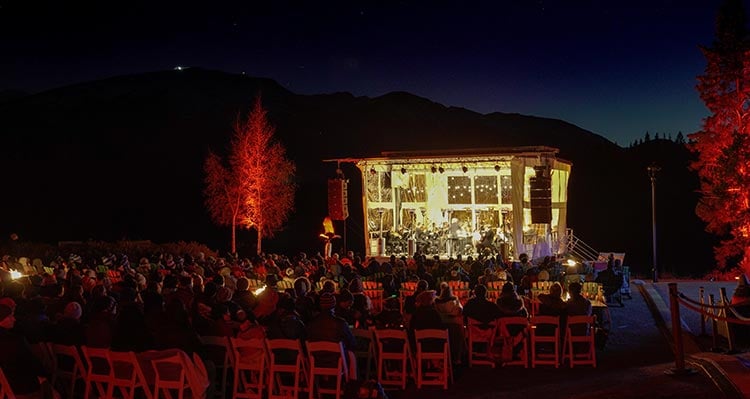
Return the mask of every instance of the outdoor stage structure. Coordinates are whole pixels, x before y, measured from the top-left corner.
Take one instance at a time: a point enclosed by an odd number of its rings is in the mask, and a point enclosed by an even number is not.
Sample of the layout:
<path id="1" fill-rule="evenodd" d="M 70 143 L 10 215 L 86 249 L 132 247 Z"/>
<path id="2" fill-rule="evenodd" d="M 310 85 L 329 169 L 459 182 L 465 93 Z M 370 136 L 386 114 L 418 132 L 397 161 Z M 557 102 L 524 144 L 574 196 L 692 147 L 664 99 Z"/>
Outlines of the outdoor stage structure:
<path id="1" fill-rule="evenodd" d="M 572 163 L 556 157 L 559 149 L 543 146 L 464 150 L 401 152 L 383 152 L 379 158 L 343 158 L 328 161 L 355 163 L 362 175 L 362 195 L 367 256 L 413 255 L 417 252 L 430 256 L 451 257 L 501 254 L 505 257 L 517 258 L 519 254 L 525 253 L 534 258 L 565 252 L 567 189 Z M 341 178 L 329 180 L 329 211 L 331 198 L 346 202 L 346 182 Z M 342 187 L 345 192 L 331 195 L 331 187 Z"/>

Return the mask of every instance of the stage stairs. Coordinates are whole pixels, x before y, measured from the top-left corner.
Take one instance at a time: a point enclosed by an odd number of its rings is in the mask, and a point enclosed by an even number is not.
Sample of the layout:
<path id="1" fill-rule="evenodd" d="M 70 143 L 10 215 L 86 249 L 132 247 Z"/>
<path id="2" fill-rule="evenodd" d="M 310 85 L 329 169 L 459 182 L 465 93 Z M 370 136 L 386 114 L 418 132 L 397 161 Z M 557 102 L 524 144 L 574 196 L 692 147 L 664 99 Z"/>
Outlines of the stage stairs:
<path id="1" fill-rule="evenodd" d="M 583 241 L 573 233 L 573 229 L 566 229 L 566 254 L 581 262 L 595 262 L 599 257 L 599 252 Z"/>

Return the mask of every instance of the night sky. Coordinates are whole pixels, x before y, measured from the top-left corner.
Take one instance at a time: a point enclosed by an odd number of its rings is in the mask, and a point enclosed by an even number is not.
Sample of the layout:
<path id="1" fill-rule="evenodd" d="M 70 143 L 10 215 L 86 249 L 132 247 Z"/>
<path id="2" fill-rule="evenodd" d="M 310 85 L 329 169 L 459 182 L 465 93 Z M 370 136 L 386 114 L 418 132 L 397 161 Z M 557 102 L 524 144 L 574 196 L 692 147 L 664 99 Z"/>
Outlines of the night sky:
<path id="1" fill-rule="evenodd" d="M 195 66 L 274 79 L 294 93 L 311 94 L 347 91 L 356 95 L 377 96 L 393 91 L 407 91 L 446 105 L 463 107 L 480 112 L 511 112 L 562 119 L 626 145 L 648 131 L 659 134 L 697 131 L 707 112 L 695 90 L 695 77 L 704 71 L 705 62 L 698 46 L 711 44 L 718 1 L 631 0 L 627 1 L 401 1 L 204 1 L 199 4 L 187 2 L 148 1 L 40 2 L 29 0 L 0 0 L 0 89 L 19 89 L 32 92 L 105 77 L 173 68 L 178 65 Z"/>

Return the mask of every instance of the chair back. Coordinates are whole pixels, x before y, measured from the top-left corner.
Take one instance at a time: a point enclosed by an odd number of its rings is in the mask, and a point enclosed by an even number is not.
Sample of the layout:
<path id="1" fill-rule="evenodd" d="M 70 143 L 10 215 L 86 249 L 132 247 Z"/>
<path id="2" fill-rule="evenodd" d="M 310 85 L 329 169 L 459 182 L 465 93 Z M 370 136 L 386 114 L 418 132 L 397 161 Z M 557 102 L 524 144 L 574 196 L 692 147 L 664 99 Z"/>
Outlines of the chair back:
<path id="1" fill-rule="evenodd" d="M 164 392 L 168 398 L 170 390 L 177 390 L 179 397 L 183 397 L 184 390 L 189 387 L 186 374 L 185 366 L 180 353 L 175 354 L 167 357 L 151 359 L 151 364 L 155 375 L 154 390 L 154 399 L 158 399 L 161 392 Z"/>
<path id="2" fill-rule="evenodd" d="M 468 325 L 469 366 L 480 365 L 488 365 L 494 368 L 495 363 L 491 353 L 496 333 L 497 326 L 497 322 L 483 323 L 474 319 L 468 318 Z M 477 349 L 478 346 L 484 349 Z"/>
<path id="3" fill-rule="evenodd" d="M 449 377 L 452 379 L 452 364 L 450 354 L 450 346 L 448 330 L 430 329 L 415 330 L 417 371 L 417 388 L 421 389 L 422 385 L 438 385 L 443 386 L 443 389 L 447 389 Z M 429 371 L 425 366 L 425 362 L 434 362 L 438 364 L 439 370 L 435 372 Z M 434 350 L 439 344 L 443 350 Z"/>
<path id="4" fill-rule="evenodd" d="M 0 368 L 0 399 L 16 399 L 16 398 L 6 377 Z"/>
<path id="5" fill-rule="evenodd" d="M 541 364 L 553 365 L 558 369 L 560 362 L 560 320 L 559 316 L 555 316 L 537 315 L 530 318 L 531 344 L 531 359 L 532 367 L 536 367 L 537 364 Z M 551 346 L 551 349 L 546 351 L 541 347 L 544 345 Z"/>
<path id="6" fill-rule="evenodd" d="M 54 370 L 52 378 L 53 387 L 58 382 L 62 381 L 66 386 L 69 391 L 69 397 L 73 397 L 76 381 L 79 379 L 84 379 L 86 375 L 86 369 L 78 349 L 72 345 L 66 345 L 53 343 L 49 343 L 50 353 L 52 354 Z"/>
<path id="7" fill-rule="evenodd" d="M 503 317 L 499 319 L 498 334 L 502 340 L 504 346 L 509 345 L 503 348 L 504 352 L 502 362 L 503 366 L 518 365 L 524 366 L 524 368 L 528 368 L 529 364 L 528 359 L 528 350 L 529 320 L 525 317 L 518 316 L 514 317 Z M 516 359 L 514 356 L 514 350 L 518 351 Z"/>

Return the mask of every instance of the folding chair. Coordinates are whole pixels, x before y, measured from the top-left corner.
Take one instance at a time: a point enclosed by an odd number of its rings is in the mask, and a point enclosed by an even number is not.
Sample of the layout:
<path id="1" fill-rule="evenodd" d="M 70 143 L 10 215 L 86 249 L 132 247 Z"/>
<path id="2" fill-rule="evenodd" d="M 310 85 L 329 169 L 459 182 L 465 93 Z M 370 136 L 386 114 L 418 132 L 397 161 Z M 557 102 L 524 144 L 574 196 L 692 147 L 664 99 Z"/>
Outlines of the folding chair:
<path id="1" fill-rule="evenodd" d="M 595 369 L 596 365 L 595 334 L 594 334 L 595 316 L 568 316 L 567 321 L 565 340 L 563 348 L 563 360 L 569 359 L 569 364 L 572 369 L 576 365 L 592 365 Z M 586 349 L 577 352 L 576 349 Z"/>
<path id="2" fill-rule="evenodd" d="M 267 339 L 265 343 L 268 351 L 269 359 L 268 395 L 270 399 L 290 398 L 297 399 L 299 392 L 309 388 L 309 384 L 306 360 L 299 340 L 285 339 L 275 339 L 271 340 Z M 284 376 L 292 375 L 293 385 L 285 383 Z M 290 355 L 289 358 L 294 358 L 294 360 L 286 361 L 285 353 Z"/>
<path id="3" fill-rule="evenodd" d="M 310 383 L 309 398 L 313 399 L 316 390 L 319 398 L 321 394 L 331 394 L 335 395 L 336 399 L 340 399 L 343 388 L 343 383 L 347 380 L 348 370 L 346 363 L 346 356 L 342 342 L 336 342 L 319 341 L 306 343 L 310 367 L 309 372 L 309 379 Z M 322 387 L 320 383 L 316 382 L 316 376 L 322 376 L 335 377 L 336 384 L 334 388 Z M 321 355 L 325 356 L 326 354 L 335 358 L 335 366 L 331 364 L 321 364 Z"/>
<path id="4" fill-rule="evenodd" d="M 153 398 L 158 399 L 161 392 L 166 398 L 171 399 L 172 397 L 171 391 L 176 391 L 178 399 L 183 399 L 185 390 L 190 388 L 187 378 L 184 364 L 180 353 L 163 358 L 152 359 L 151 362 L 154 372 L 155 377 Z"/>
<path id="5" fill-rule="evenodd" d="M 421 389 L 422 385 L 442 385 L 444 390 L 448 388 L 449 378 L 451 383 L 453 378 L 450 351 L 449 335 L 447 330 L 427 329 L 422 330 L 415 330 L 417 369 L 417 388 Z M 431 351 L 429 347 L 424 348 L 436 341 L 438 341 L 442 349 L 438 351 Z M 437 370 L 433 370 L 425 366 L 425 362 L 429 362 L 434 366 L 436 365 Z"/>
<path id="6" fill-rule="evenodd" d="M 560 361 L 560 324 L 558 316 L 535 316 L 530 319 L 531 358 L 532 368 L 535 368 L 537 364 L 542 365 L 553 365 L 558 369 Z M 542 348 L 544 346 L 552 346 L 552 353 Z"/>
<path id="7" fill-rule="evenodd" d="M 81 349 L 88 367 L 84 379 L 85 386 L 84 393 L 84 399 L 90 398 L 92 384 L 96 387 L 99 398 L 107 398 L 111 397 L 111 393 L 112 381 L 114 377 L 114 373 L 109 358 L 109 349 L 97 348 L 92 348 L 83 345 Z"/>
<path id="8" fill-rule="evenodd" d="M 474 319 L 468 318 L 468 335 L 469 357 L 469 366 L 472 367 L 475 365 L 488 365 L 495 369 L 496 366 L 491 351 L 494 344 L 494 339 L 496 334 L 497 322 L 483 323 Z M 475 351 L 475 344 L 484 349 Z"/>
<path id="9" fill-rule="evenodd" d="M 16 398 L 6 377 L 0 368 L 0 399 L 16 399 Z"/>
<path id="10" fill-rule="evenodd" d="M 134 399 L 136 389 L 141 389 L 147 399 L 151 399 L 152 395 L 143 371 L 134 352 L 116 352 L 110 351 L 108 355 L 113 372 L 112 380 L 110 384 L 110 390 L 107 397 L 111 397 L 114 393 L 115 388 L 118 388 L 124 398 Z"/>
<path id="11" fill-rule="evenodd" d="M 392 385 L 400 386 L 402 390 L 406 388 L 406 384 L 408 375 L 407 362 L 412 365 L 414 371 L 408 338 L 405 331 L 387 329 L 385 330 L 374 330 L 375 340 L 377 344 L 377 373 L 376 378 L 383 386 Z M 400 365 L 400 369 L 392 371 L 388 371 L 389 365 L 393 366 L 394 363 Z M 400 345 L 400 350 L 396 351 L 390 350 Z"/>
<path id="12" fill-rule="evenodd" d="M 266 351 L 263 339 L 251 339 L 247 340 L 234 338 L 230 338 L 234 361 L 233 367 L 234 371 L 232 398 L 250 398 L 261 399 L 263 396 L 263 390 L 265 385 L 264 374 L 266 366 Z"/>
<path id="13" fill-rule="evenodd" d="M 525 369 L 529 367 L 528 352 L 529 322 L 526 317 L 517 316 L 519 317 L 503 317 L 499 319 L 500 323 L 498 327 L 498 336 L 502 339 L 503 345 L 508 345 L 511 347 L 510 352 L 510 357 L 502 361 L 503 366 L 523 365 Z M 514 348 L 519 345 L 518 353 L 514 353 Z"/>
<path id="14" fill-rule="evenodd" d="M 197 353 L 193 353 L 192 359 L 195 366 L 196 378 L 198 383 L 201 390 L 200 395 L 195 395 L 202 399 L 206 399 L 206 392 L 210 384 L 210 382 L 207 369 L 203 361 Z"/>
<path id="15" fill-rule="evenodd" d="M 49 343 L 50 352 L 53 357 L 53 370 L 51 383 L 53 387 L 59 382 L 63 392 L 68 392 L 68 398 L 73 398 L 74 396 L 76 382 L 79 380 L 84 380 L 86 374 L 86 370 L 79 352 L 75 346 Z"/>
<path id="16" fill-rule="evenodd" d="M 215 393 L 216 397 L 223 399 L 226 393 L 229 370 L 233 363 L 231 347 L 229 341 L 229 337 L 215 336 L 201 336 L 200 339 L 206 349 L 207 355 L 214 363 L 217 371 L 216 375 L 217 381 L 212 381 L 216 387 Z"/>
<path id="17" fill-rule="evenodd" d="M 357 361 L 363 360 L 365 363 L 365 373 L 363 377 L 365 381 L 370 378 L 371 369 L 371 365 L 375 357 L 374 338 L 371 330 L 359 329 L 352 329 L 357 345 L 354 354 Z M 356 370 L 361 370 L 358 366 Z"/>

